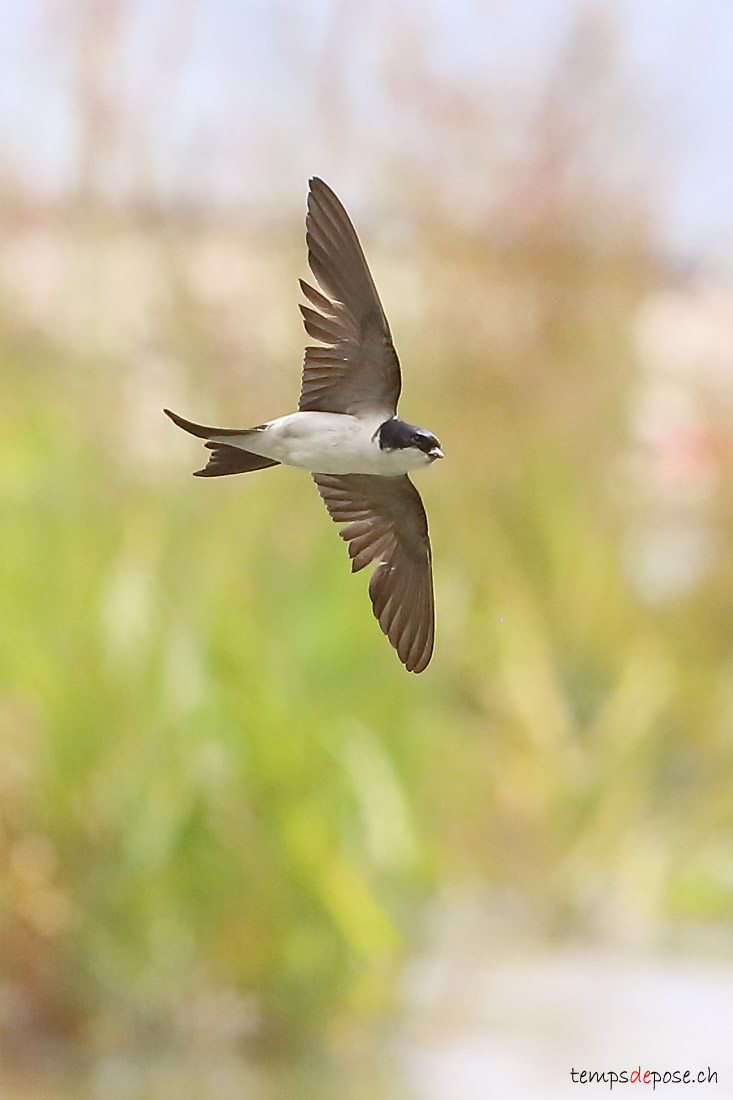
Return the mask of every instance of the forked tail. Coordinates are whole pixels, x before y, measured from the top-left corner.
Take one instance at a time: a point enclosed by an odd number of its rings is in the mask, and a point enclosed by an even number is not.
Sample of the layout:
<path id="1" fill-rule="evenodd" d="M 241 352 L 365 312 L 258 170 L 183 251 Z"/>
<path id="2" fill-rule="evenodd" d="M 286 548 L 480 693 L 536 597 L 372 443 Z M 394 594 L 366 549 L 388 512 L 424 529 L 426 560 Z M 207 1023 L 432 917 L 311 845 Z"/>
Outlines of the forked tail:
<path id="1" fill-rule="evenodd" d="M 178 426 L 193 435 L 207 440 L 205 445 L 211 452 L 207 466 L 194 472 L 194 476 L 213 477 L 252 471 L 278 465 L 278 461 L 260 456 L 236 446 L 219 441 L 220 436 L 237 436 L 241 438 L 247 430 L 225 429 L 200 425 L 187 420 L 165 408 L 164 413 Z"/>

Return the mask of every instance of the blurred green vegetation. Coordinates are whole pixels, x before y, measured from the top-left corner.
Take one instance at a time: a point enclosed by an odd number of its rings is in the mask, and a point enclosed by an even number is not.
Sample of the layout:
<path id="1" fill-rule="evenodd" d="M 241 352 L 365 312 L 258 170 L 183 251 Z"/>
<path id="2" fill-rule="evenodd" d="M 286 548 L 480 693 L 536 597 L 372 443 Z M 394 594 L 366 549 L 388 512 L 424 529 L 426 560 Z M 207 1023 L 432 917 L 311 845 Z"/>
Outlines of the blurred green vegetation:
<path id="1" fill-rule="evenodd" d="M 38 286 L 15 287 L 7 269 L 0 310 L 3 400 L 0 406 L 0 813 L 0 969 L 21 1011 L 7 1042 L 24 1029 L 88 1045 L 161 1044 L 175 1036 L 204 1041 L 222 1025 L 233 1041 L 343 1037 L 360 1024 L 389 1019 L 404 957 L 419 944 L 424 905 L 447 887 L 481 889 L 532 935 L 666 936 L 677 925 L 728 920 L 733 912 L 731 676 L 731 554 L 723 551 L 694 590 L 660 607 L 641 602 L 624 568 L 624 539 L 633 518 L 622 470 L 629 443 L 629 402 L 639 367 L 630 334 L 653 270 L 630 236 L 593 249 L 561 226 L 537 227 L 505 248 L 430 218 L 411 253 L 381 254 L 365 239 L 404 366 L 403 415 L 436 431 L 448 457 L 420 481 L 433 537 L 438 623 L 435 661 L 422 677 L 406 675 L 372 620 L 364 577 L 351 578 L 346 555 L 307 475 L 281 469 L 213 482 L 192 480 L 202 450 L 159 415 L 164 402 L 195 418 L 247 423 L 287 411 L 297 395 L 302 342 L 296 317 L 299 226 L 285 226 L 282 247 L 239 229 L 101 220 L 4 226 L 5 240 L 39 248 Z M 137 314 L 124 300 L 153 268 L 157 275 Z M 62 265 L 56 295 L 43 297 L 45 255 Z M 250 264 L 229 287 L 226 265 L 240 254 Z M 730 505 L 720 508 L 720 538 L 730 547 Z M 731 478 L 721 463 L 721 504 Z"/>

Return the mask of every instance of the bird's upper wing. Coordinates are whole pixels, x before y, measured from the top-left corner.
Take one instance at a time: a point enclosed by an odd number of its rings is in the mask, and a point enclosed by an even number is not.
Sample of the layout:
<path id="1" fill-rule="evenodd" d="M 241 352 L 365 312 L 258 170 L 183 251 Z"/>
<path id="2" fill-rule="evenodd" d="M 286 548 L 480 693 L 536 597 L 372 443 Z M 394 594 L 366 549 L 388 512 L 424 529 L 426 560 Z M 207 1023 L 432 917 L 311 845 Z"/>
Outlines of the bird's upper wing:
<path id="1" fill-rule="evenodd" d="M 369 590 L 375 617 L 409 671 L 420 672 L 426 668 L 432 656 L 434 635 L 434 614 L 431 555 L 426 514 L 419 494 L 407 476 L 387 477 L 361 474 L 331 475 L 314 473 L 314 479 L 333 521 L 347 524 L 339 533 L 348 544 L 354 572 L 371 563 L 379 563 L 370 580 Z"/>
<path id="2" fill-rule="evenodd" d="M 306 332 L 324 345 L 306 347 L 299 407 L 301 411 L 322 411 L 353 414 L 382 413 L 386 420 L 395 413 L 401 387 L 400 366 L 392 341 L 388 323 L 356 232 L 344 207 L 331 189 L 320 178 L 310 180 L 306 221 L 306 235 L 309 265 L 324 294 L 301 280 L 301 287 L 310 305 L 301 305 Z"/>

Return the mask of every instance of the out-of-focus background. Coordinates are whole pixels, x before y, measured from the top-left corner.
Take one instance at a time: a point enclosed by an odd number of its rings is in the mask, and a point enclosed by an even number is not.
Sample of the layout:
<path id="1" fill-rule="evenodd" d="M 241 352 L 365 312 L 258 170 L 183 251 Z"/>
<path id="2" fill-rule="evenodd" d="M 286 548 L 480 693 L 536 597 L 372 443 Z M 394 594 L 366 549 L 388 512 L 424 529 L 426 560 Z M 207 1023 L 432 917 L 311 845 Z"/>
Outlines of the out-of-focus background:
<path id="1" fill-rule="evenodd" d="M 733 110 L 733 8 L 715 1 L 423 0 L 6 0 L 0 53 L 0 1087 L 5 1100 L 150 1100 L 296 1096 L 433 1100 L 571 1095 L 570 1070 L 717 1070 L 719 1097 L 730 1083 L 733 885 Z M 433 536 L 438 623 L 435 661 L 422 677 L 406 675 L 372 619 L 363 575 L 351 578 L 345 551 L 307 476 L 286 468 L 212 482 L 192 480 L 204 452 L 160 415 L 163 404 L 204 422 L 251 424 L 294 408 L 303 351 L 296 278 L 306 274 L 303 223 L 307 176 L 319 173 L 339 192 L 360 230 L 404 365 L 403 415 L 436 431 L 447 458 L 419 480 Z"/>

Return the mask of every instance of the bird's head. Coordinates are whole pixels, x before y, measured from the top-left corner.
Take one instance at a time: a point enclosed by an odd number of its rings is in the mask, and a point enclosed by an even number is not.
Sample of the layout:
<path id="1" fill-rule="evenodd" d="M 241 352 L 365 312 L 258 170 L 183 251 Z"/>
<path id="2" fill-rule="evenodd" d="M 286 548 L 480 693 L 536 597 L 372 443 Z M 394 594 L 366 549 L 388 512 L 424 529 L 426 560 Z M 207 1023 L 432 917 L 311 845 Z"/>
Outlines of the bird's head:
<path id="1" fill-rule="evenodd" d="M 429 431 L 407 423 L 397 417 L 393 417 L 382 424 L 378 430 L 379 445 L 380 449 L 393 451 L 408 448 L 417 449 L 425 455 L 428 462 L 444 457 L 440 444 L 436 436 Z"/>

